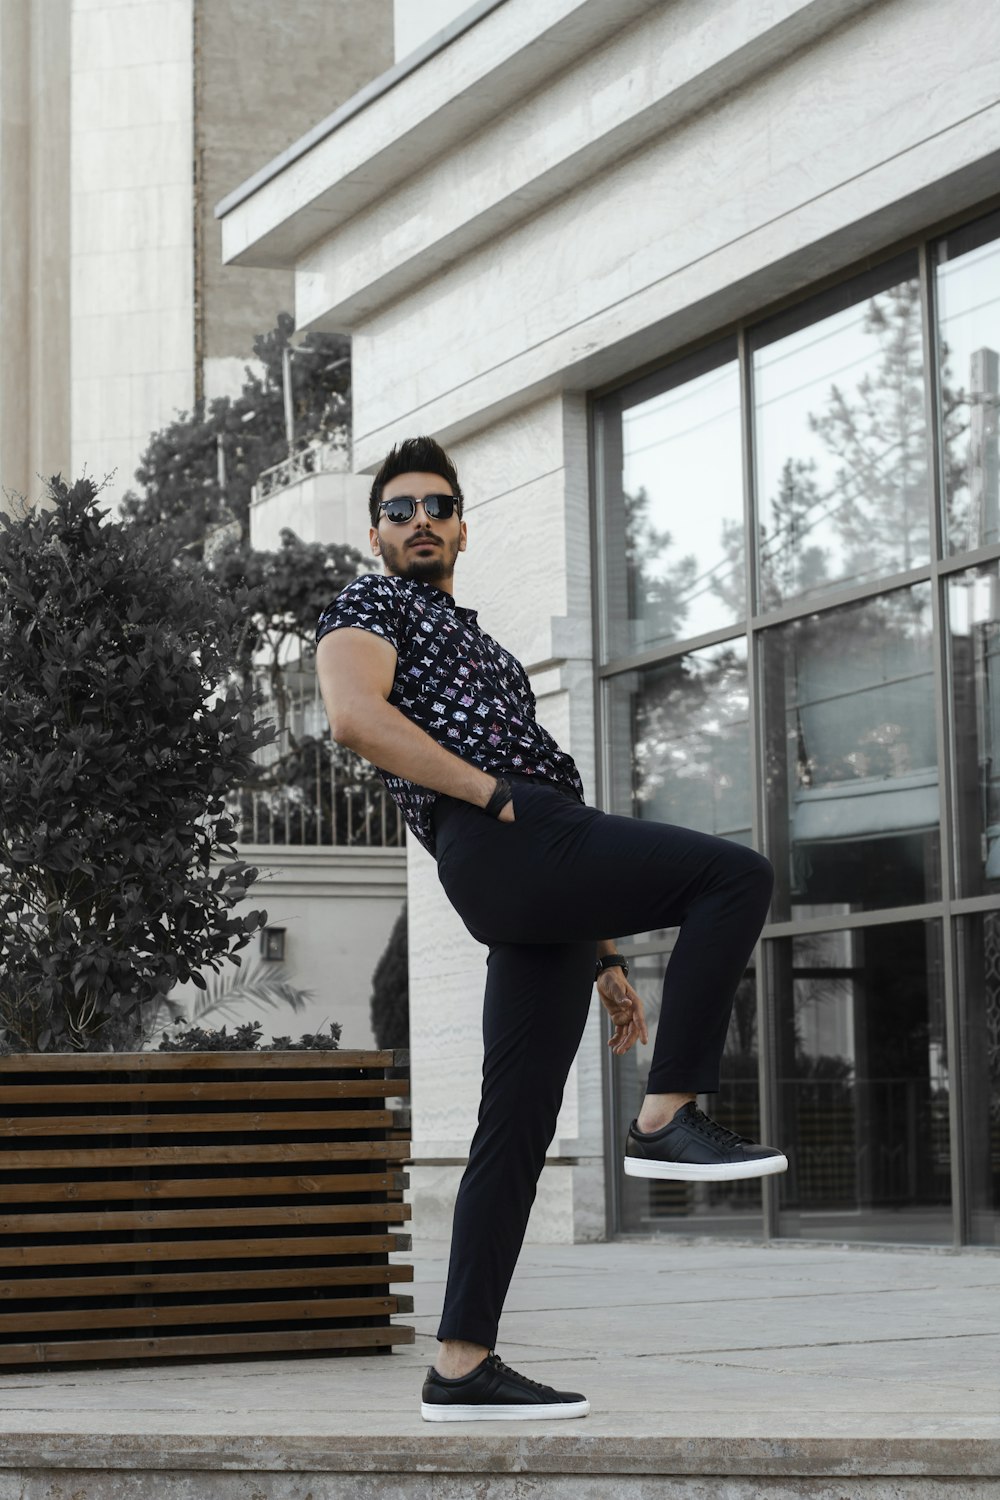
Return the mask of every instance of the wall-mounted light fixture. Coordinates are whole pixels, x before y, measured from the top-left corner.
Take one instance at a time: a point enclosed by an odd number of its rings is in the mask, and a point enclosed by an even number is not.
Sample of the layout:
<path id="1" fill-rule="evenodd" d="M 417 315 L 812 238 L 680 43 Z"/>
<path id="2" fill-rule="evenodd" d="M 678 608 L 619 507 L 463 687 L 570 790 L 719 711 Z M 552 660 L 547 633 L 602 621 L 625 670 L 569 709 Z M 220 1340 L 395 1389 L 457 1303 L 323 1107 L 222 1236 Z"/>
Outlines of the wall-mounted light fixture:
<path id="1" fill-rule="evenodd" d="M 284 962 L 285 954 L 285 940 L 286 930 L 282 927 L 267 927 L 262 930 L 260 944 L 261 956 L 268 961 Z"/>

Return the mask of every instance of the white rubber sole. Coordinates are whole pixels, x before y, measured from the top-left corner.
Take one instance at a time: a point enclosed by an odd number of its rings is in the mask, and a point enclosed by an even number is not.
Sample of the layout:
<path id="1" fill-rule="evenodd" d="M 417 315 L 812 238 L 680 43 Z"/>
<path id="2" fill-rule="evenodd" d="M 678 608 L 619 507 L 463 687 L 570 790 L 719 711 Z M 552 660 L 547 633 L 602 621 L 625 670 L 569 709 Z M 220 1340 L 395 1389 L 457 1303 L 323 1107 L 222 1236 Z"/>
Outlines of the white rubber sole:
<path id="1" fill-rule="evenodd" d="M 784 1173 L 788 1167 L 787 1157 L 778 1155 L 753 1162 L 715 1164 L 694 1164 L 663 1162 L 628 1156 L 624 1157 L 624 1172 L 629 1176 L 650 1179 L 684 1181 L 704 1181 L 713 1182 L 751 1179 Z"/>
<path id="2" fill-rule="evenodd" d="M 584 1417 L 590 1413 L 590 1404 L 588 1400 L 545 1405 L 450 1405 L 421 1402 L 421 1417 L 427 1421 L 448 1422 L 494 1420 L 548 1420 Z"/>

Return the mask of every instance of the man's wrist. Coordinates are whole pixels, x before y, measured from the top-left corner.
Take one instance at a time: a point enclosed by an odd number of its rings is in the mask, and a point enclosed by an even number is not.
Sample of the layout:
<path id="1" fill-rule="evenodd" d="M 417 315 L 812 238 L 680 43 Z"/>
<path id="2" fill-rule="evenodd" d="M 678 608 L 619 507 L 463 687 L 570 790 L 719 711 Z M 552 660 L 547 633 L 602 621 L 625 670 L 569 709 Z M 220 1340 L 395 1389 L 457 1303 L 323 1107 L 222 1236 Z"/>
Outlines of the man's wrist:
<path id="1" fill-rule="evenodd" d="M 495 786 L 484 809 L 488 816 L 498 818 L 503 808 L 512 800 L 513 794 L 509 782 L 500 775 L 495 781 Z"/>
<path id="2" fill-rule="evenodd" d="M 595 982 L 604 971 L 610 968 L 620 968 L 624 977 L 627 978 L 629 971 L 629 960 L 623 955 L 613 951 L 599 956 L 596 961 L 595 972 Z"/>
<path id="3" fill-rule="evenodd" d="M 485 809 L 496 788 L 497 780 L 497 774 L 479 771 L 477 767 L 477 777 L 475 802 L 481 809 Z"/>

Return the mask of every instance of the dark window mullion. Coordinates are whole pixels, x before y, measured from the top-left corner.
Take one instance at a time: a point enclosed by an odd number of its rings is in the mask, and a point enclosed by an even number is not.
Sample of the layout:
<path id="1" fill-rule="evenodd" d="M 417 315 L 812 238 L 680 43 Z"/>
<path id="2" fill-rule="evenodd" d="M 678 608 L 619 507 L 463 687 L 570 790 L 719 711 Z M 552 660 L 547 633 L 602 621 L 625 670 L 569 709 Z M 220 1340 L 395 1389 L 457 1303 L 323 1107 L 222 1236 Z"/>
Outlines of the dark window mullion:
<path id="1" fill-rule="evenodd" d="M 879 908 L 807 918 L 802 917 L 766 924 L 763 933 L 764 939 L 779 939 L 838 931 L 844 931 L 916 921 L 940 919 L 943 913 L 942 904 L 938 901 Z"/>
<path id="2" fill-rule="evenodd" d="M 622 404 L 619 397 L 611 396 L 591 404 L 590 413 L 591 477 L 595 497 L 591 523 L 591 546 L 593 590 L 592 638 L 594 663 L 595 797 L 598 807 L 605 809 L 609 806 L 606 691 L 599 667 L 607 652 L 607 513 L 606 499 L 609 431 L 616 429 L 611 445 L 618 454 L 620 466 Z M 618 1134 L 619 1094 L 617 1074 L 606 1046 L 601 1047 L 602 1094 L 606 1104 L 603 1114 L 605 1205 L 606 1231 L 610 1237 L 622 1231 L 622 1213 L 619 1174 L 615 1169 L 619 1152 Z M 610 1020 L 602 1013 L 602 1036 L 606 1041 L 611 1035 Z"/>
<path id="3" fill-rule="evenodd" d="M 934 258 L 926 241 L 920 248 L 920 278 L 926 401 L 928 413 L 931 532 L 933 567 L 932 608 L 933 665 L 939 797 L 942 928 L 941 932 L 946 1050 L 950 1063 L 948 1074 L 948 1097 L 953 1239 L 957 1248 L 969 1239 L 968 1205 L 962 1164 L 965 1158 L 961 1069 L 957 1064 L 962 1055 L 958 994 L 956 933 L 952 910 L 956 870 L 954 760 L 951 754 L 954 731 L 954 695 L 949 646 L 947 601 L 948 575 L 940 571 L 940 561 L 948 556 L 949 542 L 945 517 L 943 418 L 940 401 Z"/>
<path id="4" fill-rule="evenodd" d="M 729 640 L 741 640 L 745 638 L 745 626 L 728 625 L 701 635 L 684 639 L 665 646 L 658 646 L 626 656 L 610 659 L 598 669 L 598 675 L 606 681 L 622 674 L 659 667 L 712 646 L 725 644 Z"/>
<path id="5" fill-rule="evenodd" d="M 752 362 L 746 329 L 742 329 L 738 340 L 743 456 L 745 585 L 747 614 L 747 669 L 752 843 L 756 849 L 767 852 L 765 776 L 766 750 L 762 712 L 764 696 L 761 690 L 760 634 L 752 622 L 759 609 L 758 547 L 759 529 L 754 440 L 754 404 Z M 777 1140 L 780 1127 L 780 1112 L 776 1079 L 777 1056 L 773 1014 L 767 998 L 772 988 L 768 946 L 763 940 L 758 942 L 755 974 L 756 990 L 759 1113 L 762 1141 Z M 767 1243 L 779 1233 L 779 1199 L 776 1179 L 762 1180 L 762 1238 Z"/>
<path id="6" fill-rule="evenodd" d="M 946 1047 L 949 1060 L 949 1134 L 954 1244 L 959 1246 L 969 1241 L 969 1214 L 964 1172 L 965 1140 L 961 1066 L 956 1065 L 962 1055 L 958 992 L 956 925 L 952 910 L 957 862 L 955 809 L 956 805 L 955 764 L 951 751 L 955 733 L 954 686 L 949 639 L 947 597 L 949 574 L 941 570 L 939 560 L 933 588 L 934 678 L 938 742 L 942 902 L 943 906 L 942 949 Z M 934 259 L 926 243 L 921 250 L 921 283 L 924 312 L 924 342 L 931 421 L 932 535 L 935 559 L 947 560 L 950 542 L 946 523 L 943 424 L 939 385 L 939 355 L 934 278 Z"/>

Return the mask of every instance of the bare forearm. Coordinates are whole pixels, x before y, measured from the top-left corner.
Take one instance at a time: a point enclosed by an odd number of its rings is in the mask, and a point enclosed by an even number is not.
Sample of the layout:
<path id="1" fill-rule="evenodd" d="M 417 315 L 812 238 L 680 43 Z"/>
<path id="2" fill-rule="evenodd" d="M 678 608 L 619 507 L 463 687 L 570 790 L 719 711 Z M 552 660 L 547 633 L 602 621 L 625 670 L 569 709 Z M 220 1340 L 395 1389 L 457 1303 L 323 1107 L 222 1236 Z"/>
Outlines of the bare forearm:
<path id="1" fill-rule="evenodd" d="M 345 723 L 334 726 L 335 738 L 382 770 L 449 796 L 485 807 L 495 787 L 495 778 L 444 748 L 391 704 L 380 699 L 368 701 L 361 712 L 353 714 Z"/>

